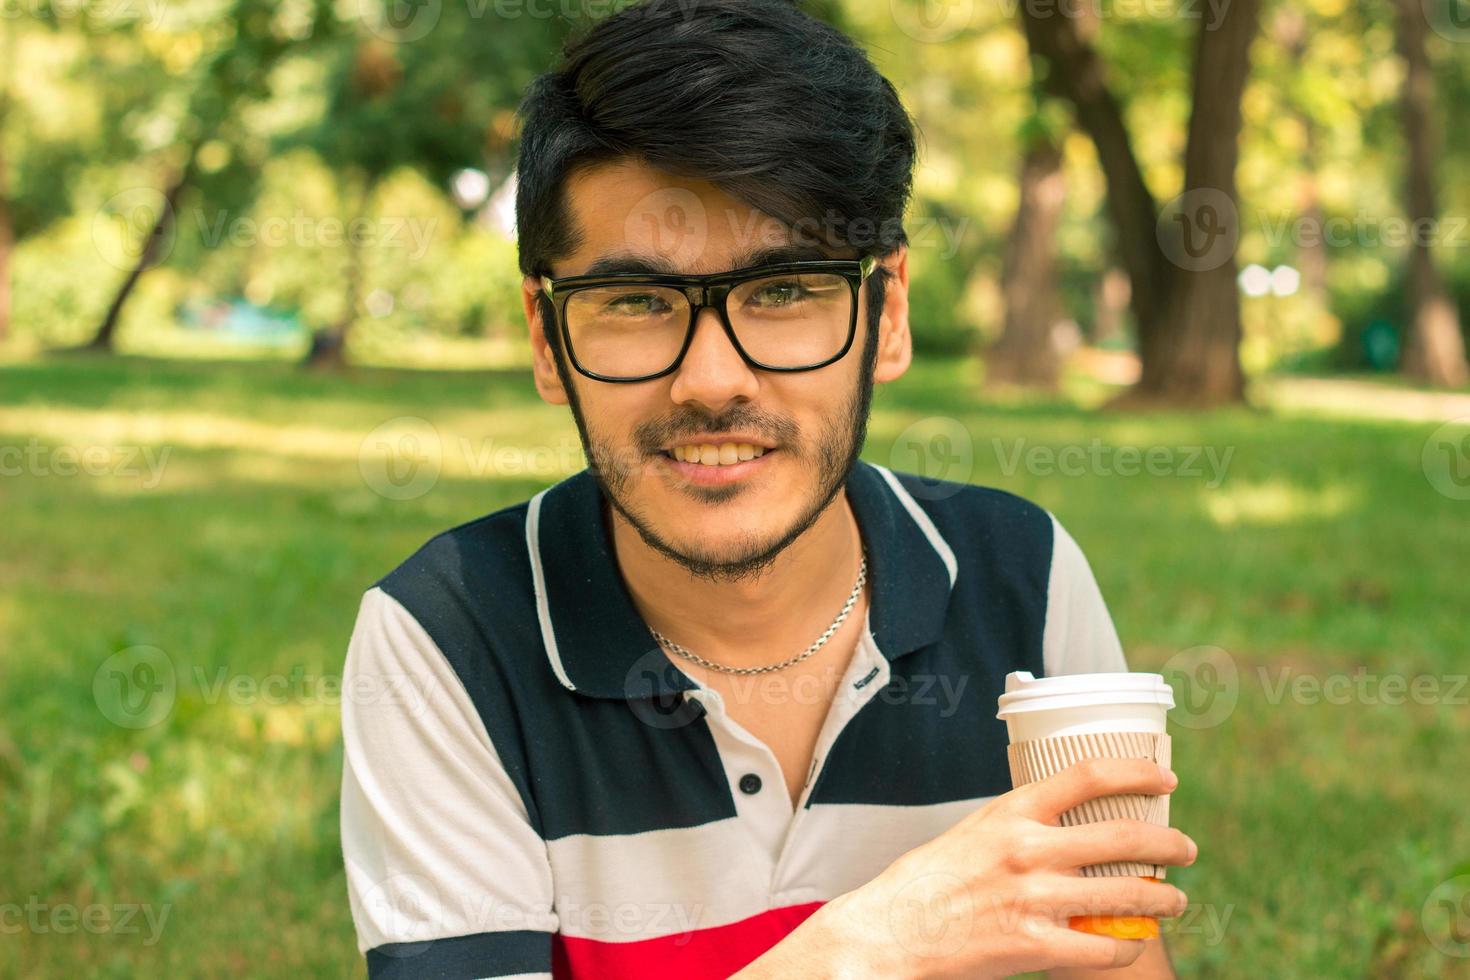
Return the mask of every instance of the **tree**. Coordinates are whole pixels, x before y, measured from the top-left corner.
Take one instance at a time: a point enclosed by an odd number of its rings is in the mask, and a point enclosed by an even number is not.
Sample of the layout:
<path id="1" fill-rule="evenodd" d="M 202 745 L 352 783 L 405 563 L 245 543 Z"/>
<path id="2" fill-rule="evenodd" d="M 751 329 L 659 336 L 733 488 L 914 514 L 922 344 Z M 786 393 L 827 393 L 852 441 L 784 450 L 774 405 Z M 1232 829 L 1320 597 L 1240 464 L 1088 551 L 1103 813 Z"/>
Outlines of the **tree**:
<path id="1" fill-rule="evenodd" d="M 1061 220 L 1066 190 L 1061 147 L 1039 110 L 1026 120 L 1021 135 L 1023 150 L 1019 179 L 1019 203 L 1008 239 L 1001 272 L 1001 291 L 1005 311 L 1001 335 L 986 354 L 986 381 L 1055 389 L 1062 363 L 1053 333 L 1062 313 L 1057 276 L 1057 233 Z"/>
<path id="2" fill-rule="evenodd" d="M 0 343 L 10 335 L 13 304 L 12 265 L 17 246 L 67 215 L 70 203 L 66 191 L 70 181 L 85 163 L 107 155 L 77 127 L 65 137 L 57 136 L 54 120 L 46 119 L 47 127 L 37 125 L 46 115 L 46 108 L 29 99 L 30 87 L 17 84 L 22 68 L 18 56 L 26 43 L 50 40 L 58 33 L 58 18 L 48 8 L 41 17 L 4 16 L 0 31 Z M 56 50 L 49 46 L 44 48 L 42 58 L 56 57 Z M 12 133 L 25 133 L 25 139 L 11 139 Z"/>
<path id="3" fill-rule="evenodd" d="M 196 185 L 200 175 L 199 156 L 204 146 L 216 141 L 235 146 L 229 157 L 238 163 L 213 181 L 215 189 L 230 184 L 236 206 L 243 207 L 250 197 L 255 169 L 239 165 L 238 145 L 246 133 L 235 121 L 243 104 L 269 97 L 271 71 L 299 39 L 283 30 L 271 0 L 235 0 L 219 23 L 200 37 L 224 39 L 195 63 L 187 78 L 188 94 L 185 111 L 176 126 L 177 138 L 163 156 L 174 160 L 159 196 L 150 229 L 139 244 L 136 262 L 125 275 L 87 348 L 112 351 L 123 309 L 146 270 L 160 262 L 164 245 L 170 238 L 181 198 Z M 320 41 L 329 35 L 333 21 L 328 0 L 313 0 L 311 25 L 300 34 Z"/>
<path id="4" fill-rule="evenodd" d="M 1297 189 L 1296 211 L 1311 229 L 1322 229 L 1327 222 L 1322 204 L 1319 175 L 1319 123 L 1298 98 L 1289 98 L 1289 112 L 1301 128 L 1302 143 Z M 1306 12 L 1296 8 L 1282 7 L 1275 11 L 1271 24 L 1272 39 L 1287 56 L 1292 78 L 1282 80 L 1280 84 L 1287 89 L 1295 85 L 1327 84 L 1323 79 L 1312 76 L 1307 57 L 1310 27 Z M 1307 235 L 1296 247 L 1296 258 L 1301 274 L 1303 291 L 1323 310 L 1328 306 L 1327 278 L 1328 266 L 1328 248 L 1322 234 Z"/>
<path id="5" fill-rule="evenodd" d="M 314 134 L 318 142 L 316 149 L 333 165 L 353 204 L 354 225 L 366 219 L 376 187 L 391 164 L 390 156 L 361 146 L 357 141 L 365 136 L 371 143 L 385 120 L 366 118 L 379 114 L 402 82 L 402 67 L 393 48 L 381 40 L 359 37 L 354 45 L 350 72 L 320 130 Z M 358 314 L 364 276 L 363 246 L 359 235 L 349 234 L 345 240 L 345 260 L 343 264 L 344 299 L 342 312 L 333 324 L 313 332 L 305 363 L 312 368 L 333 369 L 344 366 L 346 341 Z"/>
<path id="6" fill-rule="evenodd" d="M 1048 89 L 1072 104 L 1078 125 L 1093 141 L 1108 188 L 1108 212 L 1119 260 L 1130 279 L 1130 304 L 1137 327 L 1142 376 L 1125 402 L 1213 405 L 1243 400 L 1245 383 L 1238 350 L 1241 334 L 1234 245 L 1238 232 L 1235 175 L 1242 118 L 1240 104 L 1249 68 L 1249 48 L 1257 32 L 1260 0 L 1235 0 L 1211 23 L 1202 19 L 1195 41 L 1191 105 L 1185 148 L 1183 192 L 1165 214 L 1149 189 L 1133 149 L 1120 104 L 1109 85 L 1105 65 L 1075 19 L 1053 9 L 1023 3 L 1019 10 L 1030 49 L 1045 63 Z"/>
<path id="7" fill-rule="evenodd" d="M 398 167 L 416 171 L 436 187 L 446 187 L 454 173 L 463 168 L 483 168 L 497 186 L 512 170 L 513 110 L 534 75 L 544 69 L 568 25 L 546 17 L 514 17 L 488 27 L 478 19 L 493 14 L 493 8 L 454 4 L 422 8 L 398 24 L 386 15 L 375 17 L 377 4 L 363 4 L 364 23 L 329 55 L 326 109 L 320 118 L 285 139 L 285 145 L 307 145 L 347 183 L 361 218 L 371 207 L 374 187 Z M 330 326 L 316 332 L 306 361 L 311 366 L 329 368 L 343 365 L 367 273 L 360 247 L 349 239 L 342 262 L 344 302 L 341 314 Z"/>
<path id="8" fill-rule="evenodd" d="M 9 206 L 10 193 L 6 147 L 11 109 L 15 53 L 14 32 L 8 28 L 0 32 L 0 82 L 0 344 L 4 343 L 9 334 L 11 303 L 10 266 L 15 240 L 13 221 Z"/>
<path id="9" fill-rule="evenodd" d="M 1460 386 L 1470 380 L 1457 308 L 1434 263 L 1432 244 L 1438 224 L 1434 164 L 1438 141 L 1433 122 L 1434 84 L 1425 42 L 1425 25 L 1419 0 L 1394 0 L 1396 15 L 1396 40 L 1405 71 L 1401 94 L 1401 109 L 1407 157 L 1404 179 L 1404 200 L 1410 227 L 1408 291 L 1409 317 L 1401 364 L 1402 373 L 1415 380 L 1441 386 Z"/>

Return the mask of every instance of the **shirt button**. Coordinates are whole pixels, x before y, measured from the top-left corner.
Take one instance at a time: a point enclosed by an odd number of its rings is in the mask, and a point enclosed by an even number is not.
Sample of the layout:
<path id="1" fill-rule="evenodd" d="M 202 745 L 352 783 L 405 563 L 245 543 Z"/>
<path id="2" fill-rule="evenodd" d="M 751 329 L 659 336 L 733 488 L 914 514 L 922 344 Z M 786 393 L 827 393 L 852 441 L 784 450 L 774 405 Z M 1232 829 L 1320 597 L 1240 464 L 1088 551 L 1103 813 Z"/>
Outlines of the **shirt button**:
<path id="1" fill-rule="evenodd" d="M 741 777 L 738 784 L 741 791 L 749 796 L 758 793 L 762 786 L 762 780 L 756 773 L 747 773 Z"/>

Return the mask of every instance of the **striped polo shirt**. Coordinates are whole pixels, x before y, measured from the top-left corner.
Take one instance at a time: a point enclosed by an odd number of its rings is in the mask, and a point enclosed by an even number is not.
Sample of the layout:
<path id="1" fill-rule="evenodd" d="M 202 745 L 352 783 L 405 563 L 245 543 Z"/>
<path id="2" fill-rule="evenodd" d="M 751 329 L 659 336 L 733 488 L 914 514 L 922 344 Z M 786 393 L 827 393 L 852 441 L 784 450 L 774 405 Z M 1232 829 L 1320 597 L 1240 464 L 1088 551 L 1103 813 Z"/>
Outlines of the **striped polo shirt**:
<path id="1" fill-rule="evenodd" d="M 868 881 L 905 852 L 935 837 L 1009 786 L 1005 727 L 994 715 L 1006 672 L 1059 673 L 1127 670 L 1114 627 L 1079 547 L 1046 510 L 1002 491 L 906 474 L 859 459 L 845 487 L 869 555 L 869 599 L 864 630 L 822 728 L 802 798 L 794 809 L 774 754 L 727 715 L 721 696 L 674 667 L 642 621 L 618 571 L 600 485 L 586 468 L 526 500 L 436 536 L 364 594 L 347 653 L 342 702 L 344 745 L 341 828 L 352 915 L 372 977 L 728 977 L 771 947 L 825 902 Z"/>

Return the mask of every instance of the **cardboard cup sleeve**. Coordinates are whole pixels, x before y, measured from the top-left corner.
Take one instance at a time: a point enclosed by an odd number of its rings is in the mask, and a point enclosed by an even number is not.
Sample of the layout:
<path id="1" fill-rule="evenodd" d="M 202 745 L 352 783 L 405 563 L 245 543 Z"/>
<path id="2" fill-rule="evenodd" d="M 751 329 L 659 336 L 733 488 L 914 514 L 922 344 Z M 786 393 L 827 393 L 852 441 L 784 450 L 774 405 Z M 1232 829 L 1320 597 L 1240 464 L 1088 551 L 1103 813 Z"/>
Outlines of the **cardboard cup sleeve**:
<path id="1" fill-rule="evenodd" d="M 1013 785 L 1017 787 L 1046 778 L 1081 760 L 1098 757 L 1145 758 L 1169 767 L 1171 755 L 1170 735 L 1161 733 L 1113 732 L 1093 734 L 1058 736 L 1010 744 L 1008 754 Z M 1169 795 L 1124 794 L 1090 800 L 1061 814 L 1061 826 L 1075 826 L 1114 819 L 1140 819 L 1162 827 L 1169 824 Z M 1165 866 L 1135 862 L 1111 862 L 1083 867 L 1080 874 L 1091 877 L 1136 876 L 1164 878 Z"/>

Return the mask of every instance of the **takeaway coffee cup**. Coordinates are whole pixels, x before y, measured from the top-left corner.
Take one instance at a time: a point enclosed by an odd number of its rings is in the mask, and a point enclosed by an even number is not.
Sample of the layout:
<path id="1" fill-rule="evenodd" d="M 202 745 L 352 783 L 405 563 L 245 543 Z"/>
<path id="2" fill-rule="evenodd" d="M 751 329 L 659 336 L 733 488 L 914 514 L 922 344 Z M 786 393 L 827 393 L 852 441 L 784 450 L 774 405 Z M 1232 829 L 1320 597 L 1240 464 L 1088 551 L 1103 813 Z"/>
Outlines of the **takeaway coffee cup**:
<path id="1" fill-rule="evenodd" d="M 1081 760 L 1095 757 L 1146 758 L 1168 767 L 1170 761 L 1170 739 L 1166 729 L 1166 713 L 1175 705 L 1171 689 L 1160 674 L 1125 672 L 1068 675 L 1038 678 L 1025 671 L 1008 673 L 997 716 L 1006 722 L 1010 744 L 1008 754 L 1013 784 L 1017 787 L 1048 777 Z M 1087 801 L 1060 816 L 1063 827 L 1121 818 L 1134 818 L 1167 827 L 1169 797 L 1128 794 Z M 1159 934 L 1158 920 L 1152 916 L 1071 916 L 1068 925 L 1081 931 L 1127 939 L 1153 938 Z M 1135 875 L 1158 880 L 1164 877 L 1165 866 L 1132 862 L 1114 862 L 1081 868 L 1082 875 L 1092 877 Z"/>

